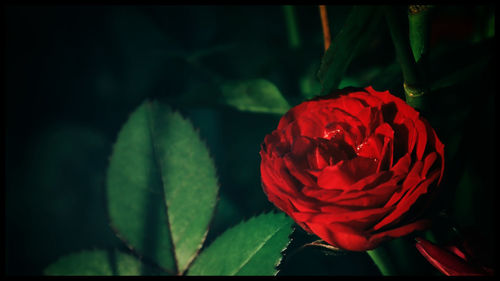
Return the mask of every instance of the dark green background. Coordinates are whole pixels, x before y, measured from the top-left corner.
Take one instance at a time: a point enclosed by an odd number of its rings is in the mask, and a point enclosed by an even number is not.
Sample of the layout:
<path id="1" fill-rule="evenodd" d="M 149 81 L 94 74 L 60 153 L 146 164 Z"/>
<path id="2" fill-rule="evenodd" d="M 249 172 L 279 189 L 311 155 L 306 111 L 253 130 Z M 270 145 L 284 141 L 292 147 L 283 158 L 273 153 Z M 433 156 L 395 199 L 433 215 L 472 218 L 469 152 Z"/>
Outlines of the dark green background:
<path id="1" fill-rule="evenodd" d="M 120 128 L 134 109 L 146 98 L 162 98 L 193 121 L 207 144 L 215 161 L 219 177 L 221 201 L 206 242 L 212 241 L 218 234 L 239 221 L 273 208 L 261 190 L 258 153 L 264 136 L 275 128 L 280 116 L 238 111 L 211 103 L 219 93 L 213 79 L 232 80 L 263 78 L 273 82 L 293 105 L 304 99 L 299 81 L 305 77 L 313 81 L 324 51 L 318 6 L 297 6 L 296 11 L 301 43 L 298 49 L 290 49 L 282 6 L 65 6 L 4 6 L 4 24 L 5 196 L 5 270 L 8 275 L 40 275 L 45 267 L 63 255 L 84 249 L 124 247 L 108 227 L 104 180 L 112 145 Z M 490 19 L 494 14 L 494 6 L 470 7 L 439 7 L 433 13 L 434 30 L 441 30 L 432 50 L 431 76 L 436 80 L 475 63 L 483 62 L 480 67 L 457 80 L 454 85 L 433 93 L 433 106 L 427 116 L 446 146 L 447 162 L 439 209 L 445 208 L 457 224 L 482 236 L 491 257 L 493 252 L 495 221 L 493 203 L 495 199 L 495 86 L 493 62 L 494 37 L 488 36 Z M 375 37 L 353 60 L 347 71 L 344 85 L 365 86 L 372 85 L 378 90 L 388 90 L 401 97 L 402 79 L 386 25 L 383 21 Z M 280 274 L 353 275 L 380 274 L 365 253 L 347 253 L 339 255 L 326 255 L 319 249 L 309 248 L 287 260 Z M 328 6 L 332 37 L 338 33 L 351 8 L 347 6 Z M 297 230 L 292 248 L 312 238 Z M 182 58 L 214 49 L 194 62 Z"/>

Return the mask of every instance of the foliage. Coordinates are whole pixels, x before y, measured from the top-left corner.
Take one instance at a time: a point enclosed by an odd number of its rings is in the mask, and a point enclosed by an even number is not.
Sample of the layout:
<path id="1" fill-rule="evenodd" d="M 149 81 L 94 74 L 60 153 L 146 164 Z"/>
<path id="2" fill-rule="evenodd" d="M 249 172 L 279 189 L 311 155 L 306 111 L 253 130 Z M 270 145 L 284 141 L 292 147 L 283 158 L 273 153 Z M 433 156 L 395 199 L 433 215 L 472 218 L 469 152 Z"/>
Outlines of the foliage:
<path id="1" fill-rule="evenodd" d="M 4 64 L 6 211 L 5 266 L 7 275 L 74 274 L 108 275 L 234 273 L 254 275 L 275 274 L 278 261 L 279 275 L 375 275 L 380 273 L 365 253 L 338 253 L 326 255 L 319 247 L 300 247 L 315 238 L 297 229 L 289 238 L 291 222 L 274 211 L 261 189 L 258 152 L 264 136 L 275 128 L 280 117 L 289 107 L 336 87 L 372 85 L 377 91 L 388 90 L 404 98 L 403 79 L 389 31 L 378 9 L 373 7 L 327 6 L 333 41 L 330 50 L 324 53 L 318 6 L 294 6 L 299 43 L 291 44 L 287 37 L 289 18 L 280 6 L 22 6 L 8 5 L 5 10 Z M 482 233 L 484 244 L 493 245 L 496 237 L 494 215 L 495 89 L 493 76 L 494 6 L 438 6 L 432 10 L 428 76 L 431 89 L 426 116 L 446 146 L 446 169 L 440 196 L 429 213 L 447 212 L 448 222 Z M 233 268 L 221 269 L 221 250 L 229 239 L 235 244 L 226 249 L 230 255 L 241 249 L 256 254 L 246 256 L 248 263 L 239 273 Z M 448 234 L 440 222 L 433 233 L 436 240 L 447 241 Z M 317 77 L 319 69 L 326 69 L 326 81 Z M 244 232 L 254 235 L 254 241 L 241 239 Z M 433 268 L 423 267 L 424 274 L 433 274 Z M 275 232 L 268 242 L 258 240 Z M 488 256 L 493 257 L 493 247 L 488 247 Z M 272 257 L 265 261 L 259 257 L 268 254 Z"/>

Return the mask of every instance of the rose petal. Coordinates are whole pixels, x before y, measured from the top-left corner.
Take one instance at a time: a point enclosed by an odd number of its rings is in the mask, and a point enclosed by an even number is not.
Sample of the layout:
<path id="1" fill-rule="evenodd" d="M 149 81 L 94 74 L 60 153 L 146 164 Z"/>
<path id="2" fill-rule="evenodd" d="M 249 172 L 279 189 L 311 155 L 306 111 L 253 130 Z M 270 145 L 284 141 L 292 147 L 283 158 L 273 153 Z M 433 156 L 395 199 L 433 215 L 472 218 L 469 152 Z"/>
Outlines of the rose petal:
<path id="1" fill-rule="evenodd" d="M 342 190 L 332 189 L 329 190 L 318 187 L 316 185 L 314 186 L 306 186 L 302 189 L 302 193 L 306 196 L 311 198 L 315 198 L 323 202 L 328 203 L 334 202 L 335 198 L 339 196 L 343 191 Z"/>
<path id="2" fill-rule="evenodd" d="M 296 123 L 298 128 L 299 128 L 299 134 L 294 135 L 294 137 L 301 136 L 306 136 L 312 138 L 319 137 L 323 137 L 324 127 L 323 123 L 310 117 L 306 116 L 302 116 L 296 120 L 295 123 Z"/>
<path id="3" fill-rule="evenodd" d="M 407 224 L 403 225 L 402 226 L 385 231 L 380 232 L 370 235 L 368 243 L 368 249 L 372 249 L 379 245 L 382 242 L 389 239 L 394 238 L 405 236 L 415 231 L 420 231 L 425 229 L 429 227 L 431 221 L 424 219 Z"/>
<path id="4" fill-rule="evenodd" d="M 374 189 L 384 183 L 391 179 L 392 172 L 387 171 L 380 173 L 371 175 L 367 177 L 363 178 L 351 186 L 348 190 L 330 189 L 324 189 L 320 187 L 306 186 L 302 191 L 302 193 L 309 197 L 316 198 L 326 203 L 331 202 L 336 202 L 343 200 L 347 200 L 361 196 L 366 192 L 370 192 L 376 193 L 376 191 L 371 191 L 371 189 Z M 321 210 L 326 212 L 330 211 L 327 206 L 321 208 Z"/>
<path id="5" fill-rule="evenodd" d="M 360 233 L 360 231 L 344 224 L 338 223 L 326 225 L 321 223 L 307 223 L 308 227 L 318 236 L 329 244 L 339 248 L 344 249 L 350 251 L 364 251 L 368 249 L 368 240 L 365 236 Z"/>
<path id="6" fill-rule="evenodd" d="M 314 153 L 310 155 L 309 161 L 311 168 L 318 170 L 321 170 L 327 166 L 328 166 L 328 158 L 323 157 L 324 152 L 322 148 L 318 145 L 314 148 Z"/>
<path id="7" fill-rule="evenodd" d="M 375 131 L 375 135 L 383 136 L 384 142 L 382 149 L 381 154 L 377 168 L 377 173 L 383 166 L 388 168 L 392 167 L 393 163 L 393 146 L 394 132 L 388 123 L 384 123 L 378 127 Z"/>
<path id="8" fill-rule="evenodd" d="M 462 259 L 426 240 L 421 238 L 417 239 L 416 248 L 430 263 L 444 274 L 450 276 L 482 275 L 486 275 L 483 271 L 470 265 Z"/>
<path id="9" fill-rule="evenodd" d="M 349 189 L 345 190 L 341 197 L 339 197 L 339 199 L 343 198 L 343 195 L 352 193 L 356 193 L 369 190 L 376 187 L 377 186 L 390 179 L 390 175 L 393 173 L 389 171 L 383 171 L 381 172 L 375 172 L 369 176 L 363 177 L 353 184 L 351 186 Z M 375 166 L 377 162 L 373 162 Z"/>
<path id="10" fill-rule="evenodd" d="M 315 103 L 311 101 L 306 101 L 296 106 L 291 108 L 280 120 L 278 125 L 277 130 L 281 130 L 287 127 L 288 126 L 297 119 L 298 116 L 302 115 L 302 113 L 307 112 L 309 108 L 311 103 Z"/>
<path id="11" fill-rule="evenodd" d="M 336 211 L 331 213 L 317 212 L 293 212 L 291 216 L 296 220 L 301 222 L 312 223 L 320 223 L 328 225 L 328 224 L 340 222 L 349 222 L 362 220 L 367 221 L 376 221 L 382 216 L 386 214 L 393 209 L 392 207 L 386 208 L 380 208 L 357 210 L 353 210 L 349 208 L 336 207 Z"/>
<path id="12" fill-rule="evenodd" d="M 406 235 L 417 230 L 423 230 L 428 226 L 429 222 L 425 220 L 420 220 L 392 230 L 373 234 L 354 228 L 350 225 L 340 223 L 336 223 L 328 225 L 309 223 L 307 224 L 312 231 L 326 242 L 334 246 L 350 251 L 364 251 L 372 249 L 378 246 L 382 242 L 389 239 Z"/>
<path id="13" fill-rule="evenodd" d="M 432 173 L 429 178 L 425 180 L 417 186 L 411 190 L 410 190 L 404 195 L 396 206 L 395 210 L 392 212 L 373 227 L 374 231 L 390 225 L 398 222 L 402 217 L 415 203 L 422 195 L 427 193 L 429 185 L 437 179 L 439 175 L 438 173 Z"/>
<path id="14" fill-rule="evenodd" d="M 280 157 L 284 155 L 285 153 L 289 151 L 289 144 L 282 140 L 282 139 L 275 130 L 272 133 L 267 135 L 264 139 L 264 141 L 261 146 L 261 154 L 264 153 L 269 153 L 275 156 Z"/>
<path id="15" fill-rule="evenodd" d="M 351 93 L 350 95 L 341 96 L 338 101 L 335 105 L 338 108 L 345 111 L 354 116 L 359 116 L 359 112 L 367 108 L 364 104 L 357 99 L 350 98 Z"/>
<path id="16" fill-rule="evenodd" d="M 347 122 L 329 122 L 324 128 L 322 136 L 323 138 L 331 140 L 332 139 L 341 139 L 351 146 L 351 147 L 356 146 L 361 142 L 364 137 L 364 133 L 365 129 L 362 125 L 351 124 Z"/>
<path id="17" fill-rule="evenodd" d="M 424 161 L 423 167 L 420 174 L 421 178 L 425 179 L 427 174 L 429 170 L 436 160 L 438 156 L 436 152 L 433 152 L 426 156 L 426 157 Z"/>
<path id="18" fill-rule="evenodd" d="M 394 130 L 394 135 L 398 137 L 394 139 L 394 157 L 398 158 L 399 157 L 404 154 L 409 153 L 411 154 L 415 146 L 417 137 L 417 133 L 413 121 L 409 119 L 405 119 L 400 125 L 395 123 L 391 125 Z"/>
<path id="19" fill-rule="evenodd" d="M 413 188 L 423 180 L 423 179 L 420 174 L 421 174 L 423 163 L 422 161 L 416 161 L 411 169 L 403 182 L 403 190 L 407 191 Z"/>
<path id="20" fill-rule="evenodd" d="M 353 98 L 358 100 L 367 107 L 380 107 L 383 105 L 383 101 L 379 98 L 366 92 L 354 92 L 349 94 L 349 98 Z"/>
<path id="21" fill-rule="evenodd" d="M 397 163 L 393 166 L 392 166 L 390 170 L 394 172 L 394 175 L 398 176 L 401 175 L 406 175 L 408 172 L 409 168 L 411 164 L 411 158 L 410 154 L 405 154 L 404 156 L 399 159 Z"/>
<path id="22" fill-rule="evenodd" d="M 262 184 L 264 191 L 268 197 L 268 199 L 289 215 L 293 210 L 298 211 L 314 211 L 318 210 L 318 200 L 310 198 L 299 192 L 300 188 L 299 187 L 300 183 L 292 178 L 289 174 L 287 169 L 286 169 L 282 159 L 272 159 L 272 161 L 263 161 L 261 166 Z"/>
<path id="23" fill-rule="evenodd" d="M 373 132 L 375 128 L 382 124 L 383 124 L 383 117 L 381 111 L 377 108 L 367 107 L 363 109 L 355 116 L 363 123 L 364 126 L 367 130 L 366 134 L 369 135 Z"/>
<path id="24" fill-rule="evenodd" d="M 292 180 L 284 166 L 282 159 L 274 159 L 272 160 L 262 161 L 261 168 L 261 172 L 262 182 L 265 188 L 267 189 L 266 192 L 273 191 L 269 193 L 280 193 L 276 195 L 288 197 L 294 197 L 297 193 L 297 183 Z"/>
<path id="25" fill-rule="evenodd" d="M 349 188 L 348 187 L 362 178 L 374 173 L 376 168 L 376 161 L 373 159 L 361 157 L 358 157 L 351 160 L 341 161 L 337 165 L 333 166 L 329 166 L 324 169 L 318 177 L 317 181 L 319 186 L 326 189 L 340 189 L 344 190 Z"/>
<path id="26" fill-rule="evenodd" d="M 317 118 L 322 118 L 321 122 L 324 124 L 323 134 L 321 136 L 322 138 L 331 139 L 338 135 L 339 133 L 344 136 L 344 140 L 352 146 L 356 145 L 357 143 L 365 137 L 366 131 L 365 126 L 359 118 L 341 109 L 337 108 L 333 108 L 331 109 L 322 109 L 324 110 L 329 110 L 322 115 L 314 116 Z"/>
<path id="27" fill-rule="evenodd" d="M 428 141 L 430 146 L 435 148 L 436 151 L 440 157 L 440 162 L 441 160 L 440 167 L 440 177 L 438 181 L 438 185 L 439 185 L 442 179 L 444 171 L 445 158 L 444 155 L 444 145 L 439 139 L 437 136 L 436 132 L 434 130 L 430 125 L 427 120 L 423 119 L 422 121 L 426 124 L 427 132 L 428 135 L 430 136 Z"/>
<path id="28" fill-rule="evenodd" d="M 340 206 L 361 207 L 369 207 L 376 208 L 383 207 L 394 191 L 400 187 L 394 181 L 390 181 L 385 183 L 378 185 L 374 188 L 368 190 L 355 193 L 350 193 L 339 196 L 335 202 Z"/>
<path id="29" fill-rule="evenodd" d="M 381 150 L 382 152 L 384 141 L 383 143 L 383 138 L 379 137 L 381 136 L 379 135 L 374 134 L 369 137 L 362 143 L 356 147 L 356 154 L 359 156 L 367 158 L 373 158 L 380 159 L 381 157 Z"/>
<path id="30" fill-rule="evenodd" d="M 425 125 L 421 120 L 416 120 L 415 125 L 417 133 L 417 148 L 416 152 L 417 158 L 418 160 L 422 160 L 423 155 L 426 147 L 427 141 L 427 129 Z"/>
<path id="31" fill-rule="evenodd" d="M 296 158 L 291 154 L 287 154 L 283 159 L 286 167 L 291 175 L 299 181 L 304 185 L 315 185 L 316 183 L 315 179 L 308 173 L 304 171 L 308 168 L 306 167 L 305 166 L 306 162 L 300 158 Z"/>
<path id="32" fill-rule="evenodd" d="M 391 103 L 391 102 L 395 104 L 397 109 L 396 115 L 393 120 L 401 120 L 407 118 L 414 120 L 418 119 L 419 113 L 415 109 L 410 106 L 401 99 L 390 94 L 390 92 L 388 91 L 379 92 L 375 90 L 370 86 L 365 88 L 369 93 L 379 98 L 386 104 Z"/>
<path id="33" fill-rule="evenodd" d="M 468 259 L 466 254 L 460 249 L 457 246 L 453 245 L 445 248 L 452 253 L 465 261 L 469 260 Z"/>

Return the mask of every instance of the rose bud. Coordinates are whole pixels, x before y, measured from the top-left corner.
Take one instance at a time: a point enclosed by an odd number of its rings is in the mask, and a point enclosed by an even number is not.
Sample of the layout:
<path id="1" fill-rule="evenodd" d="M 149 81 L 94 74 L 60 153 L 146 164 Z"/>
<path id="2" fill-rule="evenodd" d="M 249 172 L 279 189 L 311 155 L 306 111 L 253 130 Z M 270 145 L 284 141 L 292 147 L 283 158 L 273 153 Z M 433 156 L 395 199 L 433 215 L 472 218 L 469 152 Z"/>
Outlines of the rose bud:
<path id="1" fill-rule="evenodd" d="M 444 146 L 438 138 L 434 130 L 420 114 L 402 100 L 387 92 L 377 92 L 371 86 L 364 89 L 348 88 L 299 104 L 288 111 L 281 119 L 276 130 L 266 136 L 261 146 L 261 176 L 263 189 L 269 200 L 292 218 L 305 230 L 318 236 L 332 246 L 349 251 L 363 251 L 372 249 L 385 240 L 402 236 L 427 227 L 429 221 L 419 217 L 424 210 L 436 188 L 443 176 L 444 164 Z"/>
<path id="2" fill-rule="evenodd" d="M 483 275 L 493 275 L 493 270 L 480 265 L 471 258 L 469 257 L 469 253 L 464 252 L 457 245 L 452 245 L 444 249 L 420 237 L 416 239 L 416 248 L 432 265 L 444 274 L 450 276 L 460 276 Z"/>

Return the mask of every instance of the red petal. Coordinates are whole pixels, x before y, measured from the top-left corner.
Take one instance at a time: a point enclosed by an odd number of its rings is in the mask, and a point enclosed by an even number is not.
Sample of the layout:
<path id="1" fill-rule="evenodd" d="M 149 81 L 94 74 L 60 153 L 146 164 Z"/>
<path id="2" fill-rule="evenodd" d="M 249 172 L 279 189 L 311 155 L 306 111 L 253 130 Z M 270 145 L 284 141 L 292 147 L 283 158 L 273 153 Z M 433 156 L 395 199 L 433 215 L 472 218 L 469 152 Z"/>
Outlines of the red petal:
<path id="1" fill-rule="evenodd" d="M 355 93 L 351 93 L 348 95 L 350 98 L 354 98 L 357 99 L 368 107 L 378 107 L 382 106 L 383 102 L 380 98 L 377 97 L 366 92 L 353 92 Z"/>
<path id="2" fill-rule="evenodd" d="M 350 251 L 366 251 L 377 247 L 382 242 L 389 239 L 404 236 L 416 230 L 421 230 L 426 228 L 429 223 L 425 220 L 421 220 L 410 224 L 405 225 L 401 227 L 372 235 L 368 232 L 353 228 L 352 224 L 348 223 L 334 223 L 327 225 L 319 223 L 318 224 L 312 223 L 307 223 L 310 229 L 318 236 L 331 245 Z"/>
<path id="3" fill-rule="evenodd" d="M 323 135 L 324 129 L 324 125 L 318 120 L 308 116 L 304 114 L 303 116 L 298 117 L 295 121 L 299 129 L 299 134 L 294 135 L 294 137 L 302 136 L 306 136 L 312 138 L 318 137 L 322 137 Z"/>
<path id="4" fill-rule="evenodd" d="M 368 239 L 364 236 L 363 232 L 356 230 L 349 226 L 339 223 L 332 224 L 328 225 L 320 224 L 308 223 L 309 228 L 318 236 L 329 244 L 346 250 L 353 251 L 363 251 L 367 250 L 368 243 Z"/>
<path id="5" fill-rule="evenodd" d="M 485 275 L 485 273 L 478 269 L 466 263 L 465 261 L 449 252 L 426 240 L 421 238 L 417 239 L 416 247 L 419 252 L 435 267 L 443 273 L 449 276 L 455 276 L 478 275 Z"/>
<path id="6" fill-rule="evenodd" d="M 370 86 L 365 88 L 369 93 L 381 99 L 385 104 L 394 103 L 397 108 L 397 113 L 394 119 L 396 124 L 397 120 L 401 120 L 405 118 L 409 118 L 413 120 L 417 119 L 419 115 L 418 111 L 417 111 L 406 103 L 401 99 L 390 94 L 389 91 L 379 92 L 375 90 Z"/>
<path id="7" fill-rule="evenodd" d="M 392 128 L 393 128 L 397 137 L 394 141 L 394 151 L 395 157 L 399 157 L 400 155 L 408 153 L 411 154 L 415 146 L 417 138 L 417 133 L 413 121 L 409 119 L 405 119 L 402 124 L 392 124 Z"/>
<path id="8" fill-rule="evenodd" d="M 308 186 L 316 185 L 316 181 L 312 178 L 310 174 L 306 172 L 307 167 L 303 167 L 306 165 L 305 161 L 300 158 L 293 158 L 293 155 L 288 154 L 283 158 L 286 167 L 291 175 L 298 180 L 304 185 L 310 185 Z"/>
<path id="9" fill-rule="evenodd" d="M 374 230 L 377 230 L 394 223 L 397 223 L 403 216 L 415 203 L 423 194 L 427 193 L 428 186 L 438 178 L 439 173 L 432 173 L 429 178 L 425 180 L 417 186 L 411 190 L 410 190 L 402 197 L 400 201 L 396 206 L 395 210 L 382 220 L 373 227 Z"/>
<path id="10" fill-rule="evenodd" d="M 342 206 L 361 207 L 382 207 L 386 202 L 395 190 L 396 190 L 400 187 L 392 181 L 390 181 L 385 183 L 378 185 L 374 188 L 364 191 L 365 190 L 355 193 L 343 194 L 336 199 L 335 203 Z"/>
<path id="11" fill-rule="evenodd" d="M 384 241 L 389 239 L 394 238 L 405 236 L 415 231 L 425 230 L 430 225 L 430 221 L 423 219 L 424 220 L 419 220 L 412 223 L 406 224 L 399 227 L 388 230 L 387 231 L 379 232 L 370 236 L 368 241 L 369 249 L 373 249 L 380 243 Z"/>
<path id="12" fill-rule="evenodd" d="M 328 224 L 339 222 L 349 222 L 362 220 L 372 222 L 377 220 L 391 210 L 393 208 L 379 208 L 358 210 L 354 210 L 350 208 L 345 208 L 336 206 L 338 207 L 334 207 L 335 210 L 330 213 L 318 212 L 294 212 L 292 216 L 298 221 L 302 222 Z M 333 204 L 331 207 L 333 208 Z"/>
<path id="13" fill-rule="evenodd" d="M 416 152 L 417 158 L 418 160 L 422 160 L 422 159 L 425 149 L 427 142 L 427 130 L 426 126 L 421 120 L 417 120 L 415 123 L 417 134 L 417 148 Z"/>
<path id="14" fill-rule="evenodd" d="M 348 96 L 341 96 L 338 100 L 335 107 L 339 107 L 338 108 L 343 110 L 354 116 L 358 116 L 360 111 L 366 108 L 366 106 L 361 102 L 357 99 L 355 99 L 348 97 L 351 95 L 346 95 Z"/>
<path id="15" fill-rule="evenodd" d="M 296 106 L 291 108 L 286 114 L 282 116 L 278 125 L 277 130 L 281 130 L 283 129 L 296 120 L 298 116 L 302 115 L 302 113 L 308 111 L 308 107 L 309 108 L 311 103 L 315 103 L 311 101 L 306 101 Z"/>
<path id="16" fill-rule="evenodd" d="M 380 159 L 381 157 L 381 152 L 383 148 L 383 138 L 380 138 L 380 136 L 374 134 L 369 137 L 362 143 L 356 147 L 356 154 L 359 156 L 367 158 L 373 158 Z"/>
<path id="17" fill-rule="evenodd" d="M 319 176 L 317 181 L 319 186 L 326 189 L 343 189 L 348 186 L 354 183 L 355 181 L 350 173 L 346 173 L 343 169 L 344 161 L 340 161 L 337 165 L 333 166 L 329 166 L 324 169 Z"/>
<path id="18" fill-rule="evenodd" d="M 416 186 L 422 179 L 420 178 L 420 174 L 421 168 L 423 165 L 422 161 L 417 161 L 413 166 L 408 174 L 405 179 L 401 188 L 401 189 L 394 193 L 390 200 L 386 203 L 386 206 L 393 205 L 395 205 L 409 190 L 410 189 Z"/>
<path id="19" fill-rule="evenodd" d="M 363 124 L 365 128 L 366 126 L 367 131 L 367 135 L 371 134 L 374 130 L 377 127 L 382 124 L 383 124 L 383 118 L 382 113 L 379 108 L 366 107 L 357 114 L 356 116 Z"/>
<path id="20" fill-rule="evenodd" d="M 425 179 L 427 174 L 429 170 L 436 160 L 437 158 L 437 153 L 435 152 L 433 152 L 426 156 L 420 176 Z"/>
<path id="21" fill-rule="evenodd" d="M 323 188 L 328 189 L 339 189 L 348 190 L 350 185 L 367 176 L 374 173 L 376 168 L 376 163 L 373 159 L 361 157 L 358 157 L 351 160 L 341 161 L 337 165 L 333 166 L 329 166 L 324 169 L 323 170 L 318 177 L 318 185 Z"/>
<path id="22" fill-rule="evenodd" d="M 398 160 L 398 161 L 390 170 L 394 172 L 395 175 L 406 175 L 408 172 L 409 168 L 411 164 L 411 158 L 410 154 L 406 154 Z"/>
<path id="23" fill-rule="evenodd" d="M 361 140 L 365 137 L 366 129 L 364 124 L 359 120 L 358 116 L 353 115 L 339 108 L 323 108 L 324 113 L 320 115 L 316 115 L 315 118 L 322 120 L 318 121 L 325 125 L 323 125 L 324 130 L 321 136 L 322 138 L 331 139 L 334 137 L 337 130 L 341 130 L 343 135 L 347 135 L 344 140 L 352 146 L 354 146 L 357 141 Z"/>
<path id="24" fill-rule="evenodd" d="M 444 154 L 444 145 L 439 139 L 437 136 L 436 132 L 434 130 L 430 125 L 427 120 L 423 119 L 423 121 L 426 125 L 427 130 L 427 134 L 431 137 L 429 137 L 429 141 L 430 145 L 434 147 L 436 151 L 439 155 L 441 160 L 441 170 L 440 177 L 438 181 L 438 185 L 441 181 L 443 176 L 444 170 L 445 159 Z"/>
<path id="25" fill-rule="evenodd" d="M 403 189 L 405 190 L 409 190 L 416 186 L 416 185 L 422 181 L 422 177 L 420 176 L 421 170 L 422 172 L 423 162 L 421 161 L 416 161 L 407 176 L 403 183 Z"/>
<path id="26" fill-rule="evenodd" d="M 385 185 L 395 185 L 395 180 L 391 177 L 392 173 L 387 171 L 380 173 L 371 175 L 360 180 L 351 186 L 348 190 L 330 189 L 324 189 L 320 187 L 312 186 L 306 186 L 302 191 L 306 196 L 319 199 L 323 202 L 333 202 L 345 205 L 349 205 L 351 201 L 353 206 L 370 206 L 365 202 L 372 200 L 388 200 L 384 197 L 389 196 L 392 192 L 387 191 L 386 196 L 382 196 L 381 192 L 386 188 L 390 190 L 390 188 Z M 327 212 L 332 211 L 325 205 L 321 210 Z M 358 198 L 365 197 L 365 194 L 367 198 L 359 199 L 360 201 L 353 202 Z M 368 199 L 380 195 L 381 198 Z M 391 188 L 398 188 L 397 185 Z"/>
<path id="27" fill-rule="evenodd" d="M 453 245 L 453 246 L 446 247 L 447 250 L 460 258 L 465 261 L 467 261 L 467 257 L 465 253 L 456 246 Z"/>
<path id="28" fill-rule="evenodd" d="M 375 130 L 375 134 L 382 136 L 384 140 L 384 144 L 381 153 L 381 157 L 379 158 L 379 162 L 377 168 L 377 172 L 383 167 L 391 168 L 393 164 L 393 148 L 394 132 L 388 123 L 384 123 Z"/>

